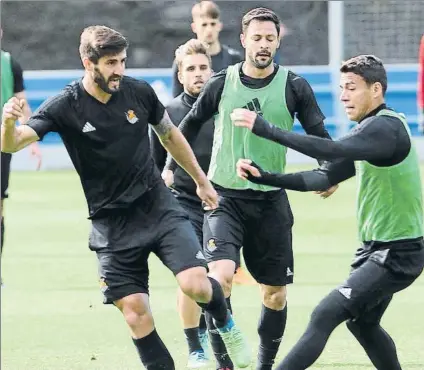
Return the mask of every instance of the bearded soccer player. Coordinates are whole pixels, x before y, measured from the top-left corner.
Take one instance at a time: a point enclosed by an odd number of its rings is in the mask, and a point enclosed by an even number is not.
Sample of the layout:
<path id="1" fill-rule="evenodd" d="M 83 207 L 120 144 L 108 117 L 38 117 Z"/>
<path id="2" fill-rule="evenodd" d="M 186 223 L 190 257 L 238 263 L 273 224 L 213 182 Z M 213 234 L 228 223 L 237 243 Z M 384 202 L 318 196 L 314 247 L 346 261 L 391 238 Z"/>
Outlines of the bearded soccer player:
<path id="1" fill-rule="evenodd" d="M 386 107 L 384 97 L 387 87 L 387 75 L 381 60 L 371 55 L 361 55 L 345 61 L 341 67 L 341 99 L 349 119 L 359 124 L 346 136 L 334 141 L 284 131 L 247 111 L 234 111 L 232 117 L 234 124 L 250 128 L 257 135 L 316 158 L 322 158 L 333 161 L 316 170 L 284 175 L 262 170 L 260 161 L 240 160 L 237 166 L 239 176 L 259 184 L 265 184 L 300 191 L 322 190 L 356 175 L 358 180 L 357 209 L 358 233 L 361 245 L 355 255 L 350 276 L 319 303 L 312 314 L 307 330 L 276 370 L 303 370 L 308 368 L 318 359 L 334 329 L 344 322 L 364 349 L 376 369 L 381 370 L 401 370 L 394 341 L 382 327 L 380 322 L 395 293 L 409 287 L 418 277 L 424 268 L 423 215 L 422 186 L 420 175 L 419 161 L 405 116 Z"/>
<path id="2" fill-rule="evenodd" d="M 260 285 L 262 300 L 262 310 L 258 326 L 260 343 L 256 370 L 270 370 L 273 364 L 285 330 L 287 316 L 286 295 L 286 285 L 293 282 L 294 271 L 292 245 L 292 233 L 293 217 L 286 192 L 278 188 L 245 182 L 238 178 L 235 172 L 236 162 L 248 155 L 263 163 L 268 171 L 284 171 L 286 158 L 286 148 L 259 138 L 246 130 L 233 126 L 229 115 L 236 108 L 245 108 L 276 123 L 280 127 L 291 130 L 296 115 L 307 133 L 323 137 L 329 137 L 323 122 L 324 116 L 319 108 L 312 90 L 306 80 L 283 67 L 273 63 L 273 58 L 279 45 L 280 21 L 275 13 L 265 8 L 256 8 L 243 16 L 241 41 L 246 53 L 245 62 L 234 65 L 213 76 L 205 86 L 193 108 L 179 127 L 191 144 L 205 122 L 214 117 L 215 127 L 212 154 L 208 175 L 220 195 L 219 208 L 207 212 L 204 227 L 204 251 L 208 260 L 210 272 L 222 285 L 225 295 L 229 298 L 238 252 L 242 246 L 245 264 L 253 277 Z M 173 162 L 169 160 L 165 170 L 172 170 Z"/>
<path id="3" fill-rule="evenodd" d="M 173 359 L 156 331 L 149 305 L 148 256 L 153 251 L 174 274 L 181 289 L 214 317 L 219 332 L 234 362 L 241 367 L 246 367 L 250 360 L 250 354 L 243 336 L 233 321 L 227 307 L 221 286 L 216 280 L 207 276 L 206 262 L 198 240 L 185 213 L 161 179 L 150 153 L 148 124 L 151 125 L 165 147 L 196 182 L 198 196 L 212 209 L 217 206 L 217 194 L 199 166 L 189 145 L 170 119 L 151 86 L 147 82 L 124 76 L 128 44 L 123 34 L 104 26 L 90 26 L 83 31 L 79 50 L 85 73 L 83 78 L 68 85 L 57 95 L 45 102 L 29 120 L 27 124 L 15 127 L 15 121 L 23 114 L 19 99 L 12 98 L 5 104 L 2 117 L 1 138 L 2 151 L 15 152 L 42 138 L 51 130 L 59 133 L 79 175 L 87 201 L 92 227 L 88 246 L 97 254 L 105 304 L 114 304 L 123 314 L 141 361 L 148 370 L 175 369 Z"/>

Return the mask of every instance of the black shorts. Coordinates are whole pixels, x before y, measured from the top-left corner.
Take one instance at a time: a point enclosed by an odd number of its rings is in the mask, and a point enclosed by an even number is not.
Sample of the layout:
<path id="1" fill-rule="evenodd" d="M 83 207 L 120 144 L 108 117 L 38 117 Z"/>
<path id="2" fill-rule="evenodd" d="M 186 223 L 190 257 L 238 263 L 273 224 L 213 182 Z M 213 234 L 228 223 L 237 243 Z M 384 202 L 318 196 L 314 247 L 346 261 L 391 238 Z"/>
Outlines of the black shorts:
<path id="1" fill-rule="evenodd" d="M 200 243 L 202 243 L 203 239 L 203 235 L 204 211 L 200 199 L 193 199 L 192 197 L 188 196 L 181 192 L 179 192 L 172 188 L 172 191 L 179 203 L 182 207 L 187 213 L 196 234 Z"/>
<path id="2" fill-rule="evenodd" d="M 1 152 L 1 199 L 9 198 L 8 197 L 9 178 L 10 174 L 10 167 L 12 156 L 13 155 L 9 153 L 5 153 Z"/>
<path id="3" fill-rule="evenodd" d="M 338 287 L 338 291 L 345 297 L 344 305 L 351 313 L 354 318 L 371 324 L 378 324 L 380 321 L 392 298 L 394 293 L 398 292 L 406 288 L 414 282 L 422 272 L 424 267 L 424 244 L 422 240 L 399 243 L 387 245 L 383 248 L 376 249 L 366 245 L 359 248 L 352 264 L 352 270 L 350 276 L 342 285 Z"/>
<path id="4" fill-rule="evenodd" d="M 151 190 L 136 201 L 130 208 L 110 211 L 106 217 L 92 220 L 92 229 L 90 235 L 90 249 L 96 251 L 99 262 L 99 272 L 102 290 L 105 298 L 103 303 L 111 303 L 128 295 L 138 293 L 149 293 L 149 287 L 148 282 L 149 278 L 148 259 L 149 255 L 152 251 L 175 275 L 187 269 L 194 267 L 207 267 L 205 258 L 201 250 L 201 246 L 191 224 L 186 212 L 182 209 L 168 188 L 161 182 Z"/>
<path id="5" fill-rule="evenodd" d="M 205 212 L 203 209 L 201 201 L 185 195 L 184 193 L 176 191 L 174 188 L 172 191 L 178 200 L 180 204 L 187 213 L 197 236 L 201 245 L 203 242 L 203 228 L 205 216 Z M 238 248 L 235 262 L 236 264 L 236 270 L 240 265 L 240 251 Z"/>
<path id="6" fill-rule="evenodd" d="M 218 209 L 206 212 L 203 232 L 204 236 L 204 252 L 208 262 L 227 259 L 237 262 L 237 253 L 243 245 L 243 254 L 246 267 L 258 283 L 273 286 L 283 286 L 293 282 L 294 265 L 293 261 L 292 238 L 293 215 L 285 191 L 273 191 L 265 194 L 264 199 L 246 199 L 231 197 L 220 197 Z"/>

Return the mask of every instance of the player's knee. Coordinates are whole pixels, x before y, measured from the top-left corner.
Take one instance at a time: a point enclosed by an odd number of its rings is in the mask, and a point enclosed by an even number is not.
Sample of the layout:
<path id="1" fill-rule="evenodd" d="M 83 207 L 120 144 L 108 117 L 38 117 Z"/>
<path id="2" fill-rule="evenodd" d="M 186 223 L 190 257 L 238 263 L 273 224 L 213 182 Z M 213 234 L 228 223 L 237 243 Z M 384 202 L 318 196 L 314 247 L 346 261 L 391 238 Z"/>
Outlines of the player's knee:
<path id="1" fill-rule="evenodd" d="M 232 283 L 236 266 L 235 262 L 228 260 L 218 261 L 212 262 L 208 264 L 209 268 L 209 276 L 213 278 L 220 283 L 225 297 L 230 297 L 232 288 Z"/>
<path id="2" fill-rule="evenodd" d="M 136 330 L 142 327 L 144 328 L 153 327 L 153 318 L 150 310 L 147 304 L 137 295 L 130 295 L 132 296 L 125 297 L 115 302 L 115 305 L 119 308 L 123 315 L 126 322 L 131 329 Z"/>
<path id="3" fill-rule="evenodd" d="M 183 293 L 196 301 L 201 302 L 207 302 L 210 298 L 211 292 L 209 279 L 207 278 L 206 269 L 202 267 L 195 267 L 182 272 L 177 275 L 177 280 L 181 290 Z"/>
<path id="4" fill-rule="evenodd" d="M 323 322 L 327 320 L 330 320 L 338 314 L 340 310 L 344 310 L 344 309 L 341 303 L 342 297 L 338 291 L 334 290 L 321 301 L 316 307 L 313 311 L 311 315 L 311 322 L 315 322 L 318 323 Z"/>
<path id="5" fill-rule="evenodd" d="M 262 297 L 263 305 L 273 310 L 282 310 L 286 304 L 287 290 L 285 286 L 277 286 L 279 287 L 271 286 L 261 285 Z"/>

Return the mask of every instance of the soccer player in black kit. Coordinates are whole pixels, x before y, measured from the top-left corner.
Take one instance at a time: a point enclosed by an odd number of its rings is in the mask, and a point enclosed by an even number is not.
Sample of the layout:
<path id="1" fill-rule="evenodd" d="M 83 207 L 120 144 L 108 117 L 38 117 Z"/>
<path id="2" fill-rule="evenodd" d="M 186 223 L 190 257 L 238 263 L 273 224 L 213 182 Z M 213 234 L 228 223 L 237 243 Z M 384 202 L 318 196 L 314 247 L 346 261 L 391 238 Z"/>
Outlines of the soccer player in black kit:
<path id="1" fill-rule="evenodd" d="M 83 31 L 79 50 L 85 73 L 83 78 L 70 84 L 40 107 L 25 125 L 15 126 L 15 121 L 23 114 L 19 99 L 12 98 L 5 104 L 2 114 L 1 143 L 2 151 L 15 152 L 42 138 L 51 130 L 59 133 L 79 175 L 87 201 L 92 227 L 89 242 L 90 249 L 97 253 L 104 303 L 113 303 L 123 313 L 142 363 L 148 370 L 175 369 L 173 359 L 155 329 L 148 301 L 148 257 L 151 251 L 173 272 L 182 290 L 213 316 L 228 350 L 234 361 L 241 367 L 246 367 L 251 358 L 246 358 L 247 344 L 229 313 L 220 284 L 207 276 L 205 259 L 188 217 L 161 179 L 150 153 L 148 123 L 152 126 L 166 148 L 192 177 L 197 186 L 197 194 L 212 209 L 216 207 L 217 195 L 198 164 L 190 147 L 173 123 L 151 87 L 145 82 L 124 76 L 128 42 L 119 32 L 104 26 L 90 26 Z"/>
<path id="2" fill-rule="evenodd" d="M 174 124 L 178 125 L 191 109 L 204 85 L 212 75 L 211 60 L 207 45 L 196 39 L 192 39 L 177 49 L 175 54 L 178 71 L 178 76 L 184 88 L 184 92 L 170 102 L 165 108 Z M 178 296 L 178 308 L 189 349 L 187 368 L 197 368 L 208 367 L 209 362 L 208 339 L 205 316 L 200 310 L 199 306 L 179 289 Z M 196 187 L 191 177 L 181 168 L 177 168 L 175 173 L 164 179 L 167 186 L 171 186 L 174 194 L 182 206 L 187 212 L 200 243 L 203 243 L 203 229 L 204 211 L 200 200 L 196 194 Z M 211 157 L 214 127 L 213 120 L 209 120 L 202 128 L 192 147 L 195 155 L 203 171 L 207 172 Z M 230 370 L 234 368 L 219 334 L 212 330 L 210 334 L 212 347 L 217 361 L 217 369 Z M 161 144 L 157 136 L 151 134 L 153 158 L 162 172 L 166 159 L 166 151 Z M 230 298 L 227 298 L 227 305 L 231 311 Z"/>
<path id="3" fill-rule="evenodd" d="M 217 4 L 212 1 L 200 1 L 193 6 L 192 11 L 192 22 L 191 26 L 192 30 L 196 35 L 198 40 L 209 45 L 209 54 L 211 55 L 212 69 L 214 72 L 218 72 L 227 67 L 243 60 L 243 56 L 240 52 L 221 43 L 219 39 L 219 34 L 221 31 L 223 26 L 220 17 L 220 10 Z M 172 93 L 175 98 L 183 92 L 183 86 L 178 77 L 178 69 L 177 64 L 175 61 L 172 68 L 173 70 Z"/>
<path id="4" fill-rule="evenodd" d="M 268 159 L 266 153 L 271 154 L 276 167 L 283 168 L 285 163 L 285 151 L 271 143 L 256 141 L 250 133 L 246 134 L 233 126 L 229 116 L 233 109 L 245 107 L 259 114 L 277 116 L 280 124 L 291 128 L 296 115 L 307 134 L 330 138 L 323 124 L 324 116 L 319 108 L 311 88 L 306 80 L 272 61 L 279 44 L 280 21 L 275 13 L 264 7 L 250 10 L 243 18 L 241 40 L 246 52 L 246 60 L 214 75 L 205 86 L 189 114 L 182 121 L 180 129 L 192 144 L 206 121 L 214 117 L 215 121 L 214 142 L 208 175 L 220 195 L 219 208 L 207 212 L 204 227 L 204 251 L 209 263 L 210 273 L 219 280 L 227 298 L 230 293 L 238 251 L 243 246 L 244 261 L 251 274 L 260 285 L 262 302 L 262 310 L 258 325 L 258 332 L 260 340 L 256 370 L 271 370 L 284 333 L 287 318 L 286 285 L 293 282 L 292 224 L 293 218 L 285 190 L 253 187 L 238 181 L 235 169 L 237 160 L 247 153 Z M 167 161 L 165 171 L 174 169 L 172 161 Z"/>

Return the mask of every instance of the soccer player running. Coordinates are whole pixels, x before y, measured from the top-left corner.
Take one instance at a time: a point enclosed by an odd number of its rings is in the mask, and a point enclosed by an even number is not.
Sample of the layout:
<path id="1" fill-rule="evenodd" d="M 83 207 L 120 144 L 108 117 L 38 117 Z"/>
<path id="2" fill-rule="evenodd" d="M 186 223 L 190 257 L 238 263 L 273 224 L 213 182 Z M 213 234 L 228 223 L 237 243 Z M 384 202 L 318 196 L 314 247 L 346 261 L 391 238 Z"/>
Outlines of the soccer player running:
<path id="1" fill-rule="evenodd" d="M 212 316 L 235 363 L 244 368 L 251 360 L 244 338 L 229 314 L 222 290 L 218 282 L 206 275 L 206 262 L 188 217 L 161 179 L 150 153 L 148 126 L 149 122 L 165 147 L 196 182 L 198 196 L 212 209 L 216 207 L 217 194 L 199 166 L 190 147 L 178 129 L 174 126 L 151 86 L 145 82 L 124 76 L 128 42 L 119 32 L 104 26 L 90 26 L 83 31 L 79 50 L 85 73 L 83 78 L 68 85 L 57 95 L 45 102 L 29 120 L 27 124 L 15 127 L 15 120 L 22 116 L 22 106 L 17 98 L 12 98 L 5 104 L 2 117 L 1 139 L 2 151 L 15 152 L 31 143 L 43 138 L 47 132 L 55 131 L 60 134 L 81 180 L 87 201 L 92 227 L 89 242 L 90 249 L 97 253 L 104 303 L 113 303 L 123 314 L 142 362 L 147 370 L 175 369 L 173 359 L 155 329 L 148 297 L 148 257 L 151 251 L 173 272 L 183 292 L 191 297 Z"/>
<path id="2" fill-rule="evenodd" d="M 295 113 L 307 133 L 329 138 L 323 123 L 324 117 L 318 106 L 311 88 L 304 79 L 283 67 L 273 63 L 273 57 L 279 45 L 280 21 L 275 13 L 265 8 L 256 8 L 243 16 L 241 42 L 246 51 L 246 61 L 229 67 L 215 75 L 208 81 L 190 112 L 182 121 L 180 128 L 191 144 L 205 122 L 214 117 L 215 127 L 212 154 L 208 175 L 220 195 L 219 208 L 206 212 L 204 228 L 204 251 L 208 259 L 210 272 L 222 285 L 226 297 L 230 297 L 232 281 L 238 252 L 242 245 L 246 266 L 255 280 L 259 283 L 262 296 L 262 310 L 258 326 L 260 341 L 256 370 L 271 370 L 284 332 L 287 318 L 286 285 L 293 282 L 292 226 L 293 218 L 286 192 L 277 188 L 249 183 L 238 178 L 235 171 L 236 164 L 239 159 L 252 157 L 270 171 L 284 171 L 286 158 L 286 148 L 257 137 L 246 130 L 234 126 L 229 116 L 234 109 L 245 107 L 286 129 L 292 129 Z M 168 160 L 166 170 L 172 170 L 173 162 Z"/>
<path id="3" fill-rule="evenodd" d="M 191 26 L 192 30 L 196 35 L 198 40 L 203 42 L 209 45 L 209 54 L 211 55 L 212 67 L 213 71 L 218 72 L 227 67 L 242 61 L 243 57 L 240 52 L 221 43 L 219 39 L 219 35 L 223 27 L 223 25 L 220 19 L 220 10 L 217 4 L 212 1 L 201 1 L 192 6 L 192 21 Z M 173 80 L 172 84 L 173 96 L 176 97 L 184 91 L 183 86 L 178 77 L 178 67 L 176 61 L 173 62 Z"/>
<path id="4" fill-rule="evenodd" d="M 31 111 L 26 98 L 23 76 L 23 71 L 19 63 L 7 52 L 1 49 L 1 107 L 3 107 L 10 98 L 15 97 L 20 100 L 23 107 L 23 113 L 19 120 L 20 124 L 25 124 L 31 115 Z M 3 252 L 5 227 L 3 208 L 4 199 L 8 198 L 8 192 L 10 172 L 10 168 L 12 156 L 10 153 L 1 152 L 1 204 L 0 208 L 1 220 L 1 256 Z M 37 143 L 33 143 L 30 148 L 30 152 L 37 160 L 37 169 L 40 168 L 42 159 L 40 150 Z M 0 39 L 2 36 L 2 29 L 0 29 Z"/>
<path id="5" fill-rule="evenodd" d="M 204 85 L 212 75 L 211 62 L 207 44 L 193 38 L 176 50 L 176 61 L 179 72 L 178 76 L 184 88 L 184 92 L 170 102 L 165 108 L 174 124 L 178 125 L 191 109 Z M 205 316 L 196 303 L 179 289 L 178 294 L 178 309 L 188 344 L 189 350 L 188 368 L 196 368 L 207 367 L 209 363 L 208 338 Z M 178 168 L 166 181 L 167 186 L 172 186 L 172 190 L 181 205 L 188 214 L 200 243 L 203 243 L 203 230 L 204 211 L 199 199 L 196 194 L 196 185 L 188 174 L 182 168 Z M 192 146 L 193 151 L 203 171 L 207 172 L 211 157 L 214 128 L 214 122 L 211 118 L 201 129 L 198 136 Z M 210 334 L 212 345 L 217 362 L 217 369 L 234 369 L 233 365 L 219 334 L 213 330 Z M 156 135 L 151 135 L 153 158 L 161 171 L 164 167 L 166 159 L 166 151 Z M 230 300 L 227 298 L 227 305 L 231 311 Z"/>
<path id="6" fill-rule="evenodd" d="M 424 267 L 423 216 L 422 188 L 418 156 L 412 141 L 409 127 L 404 116 L 386 107 L 384 100 L 387 84 L 386 71 L 381 61 L 373 55 L 361 55 L 345 61 L 341 67 L 341 99 L 349 119 L 359 123 L 347 136 L 335 141 L 300 135 L 282 130 L 247 111 L 234 111 L 232 117 L 234 125 L 248 127 L 258 136 L 271 140 L 313 157 L 335 160 L 316 170 L 284 175 L 262 170 L 260 161 L 240 160 L 237 166 L 239 176 L 259 184 L 265 184 L 300 191 L 322 190 L 356 175 L 358 180 L 357 207 L 358 235 L 362 244 L 356 253 L 349 278 L 322 300 L 313 312 L 307 330 L 277 369 L 282 370 L 301 370 L 309 368 L 319 357 L 330 335 L 337 326 L 346 321 L 348 328 L 365 350 L 373 364 L 379 370 L 401 370 L 393 340 L 380 324 L 381 319 L 395 293 L 405 289 L 417 279 Z"/>

